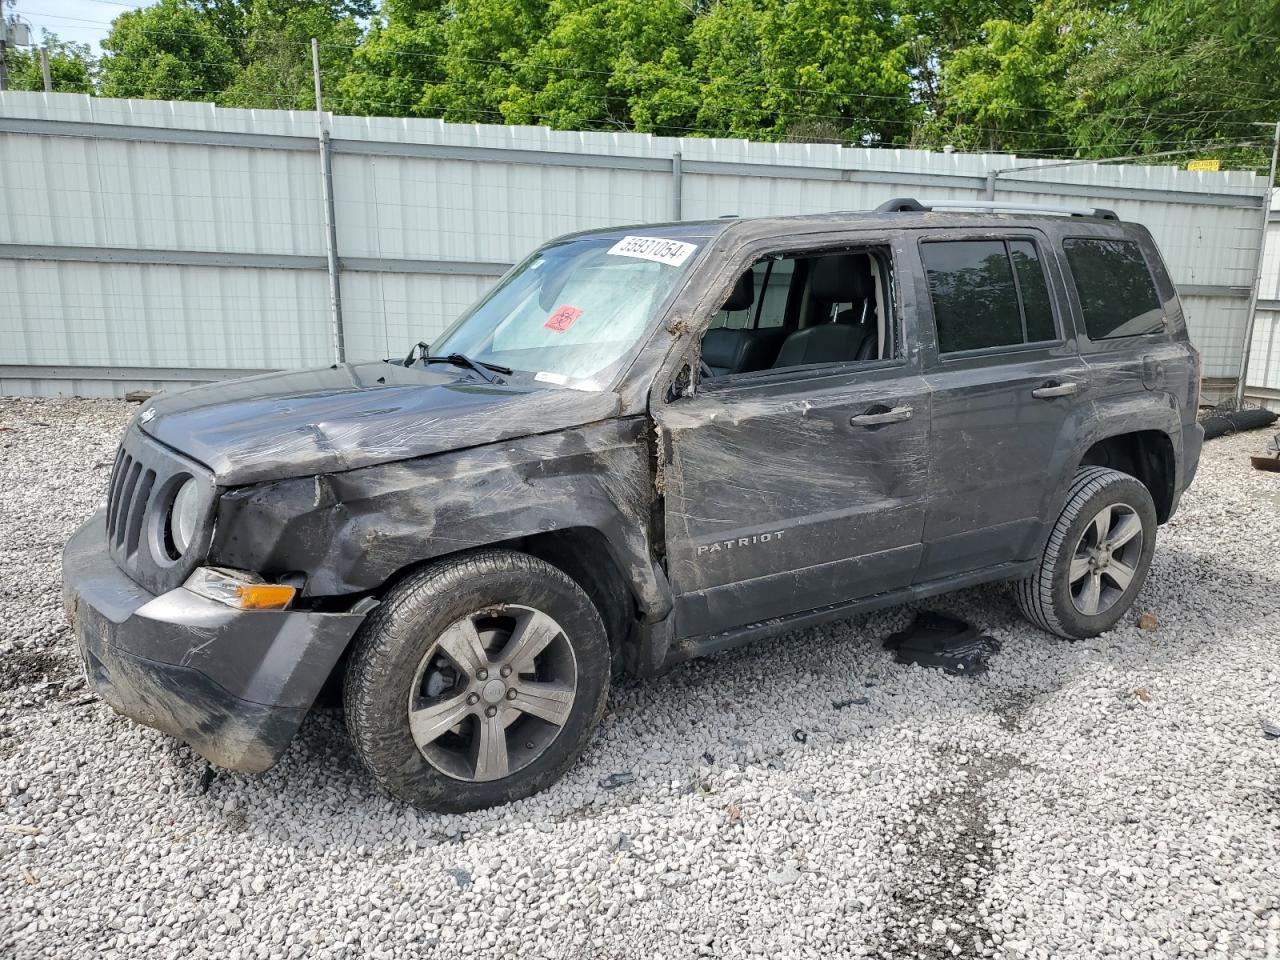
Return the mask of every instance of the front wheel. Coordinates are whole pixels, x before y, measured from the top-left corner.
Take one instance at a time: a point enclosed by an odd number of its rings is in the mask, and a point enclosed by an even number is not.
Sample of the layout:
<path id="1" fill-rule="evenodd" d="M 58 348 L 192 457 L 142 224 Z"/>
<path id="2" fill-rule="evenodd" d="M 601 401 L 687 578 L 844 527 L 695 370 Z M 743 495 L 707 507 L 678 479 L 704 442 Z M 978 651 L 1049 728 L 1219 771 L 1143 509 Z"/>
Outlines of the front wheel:
<path id="1" fill-rule="evenodd" d="M 1038 568 L 1032 576 L 1016 584 L 1015 593 L 1022 612 L 1030 621 L 1050 632 L 1072 639 L 1092 638 L 1112 628 L 1129 609 L 1146 578 L 1154 552 L 1157 524 L 1154 504 L 1147 488 L 1133 476 L 1101 467 L 1083 467 L 1077 472 L 1063 509 L 1051 533 Z"/>
<path id="2" fill-rule="evenodd" d="M 571 766 L 589 740 L 603 711 L 610 675 L 610 647 L 599 614 L 579 585 L 557 568 L 538 559 L 512 551 L 490 550 L 430 565 L 393 588 L 359 634 L 345 680 L 344 699 L 347 723 L 357 753 L 382 787 L 417 806 L 444 812 L 468 811 L 520 799 L 545 788 Z"/>

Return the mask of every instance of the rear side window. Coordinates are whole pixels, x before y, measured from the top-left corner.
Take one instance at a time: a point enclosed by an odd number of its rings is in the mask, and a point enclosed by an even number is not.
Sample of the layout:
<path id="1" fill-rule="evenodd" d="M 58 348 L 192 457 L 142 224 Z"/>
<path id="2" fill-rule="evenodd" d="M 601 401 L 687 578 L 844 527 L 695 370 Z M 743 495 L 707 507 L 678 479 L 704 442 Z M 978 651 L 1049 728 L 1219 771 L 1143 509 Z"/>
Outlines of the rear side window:
<path id="1" fill-rule="evenodd" d="M 756 327 L 760 329 L 781 328 L 784 324 L 788 298 L 796 261 L 790 257 L 769 262 L 767 269 L 767 282 L 761 298 L 756 320 Z"/>
<path id="2" fill-rule="evenodd" d="M 786 307 L 795 261 L 791 259 L 778 259 L 759 264 L 752 268 L 755 290 L 751 305 L 739 311 L 720 310 L 710 324 L 708 329 L 758 329 L 779 328 L 784 325 Z"/>
<path id="3" fill-rule="evenodd" d="M 1057 335 L 1048 287 L 1035 244 L 1028 240 L 964 240 L 956 241 L 929 241 L 922 244 L 922 255 L 928 278 L 940 353 L 945 354 L 992 347 L 1020 345 L 1055 340 Z"/>
<path id="4" fill-rule="evenodd" d="M 1154 333 L 1163 330 L 1163 311 L 1150 271 L 1137 243 L 1125 240 L 1081 239 L 1065 239 L 1064 249 L 1070 268 L 1080 304 L 1088 338 L 1093 341 Z"/>

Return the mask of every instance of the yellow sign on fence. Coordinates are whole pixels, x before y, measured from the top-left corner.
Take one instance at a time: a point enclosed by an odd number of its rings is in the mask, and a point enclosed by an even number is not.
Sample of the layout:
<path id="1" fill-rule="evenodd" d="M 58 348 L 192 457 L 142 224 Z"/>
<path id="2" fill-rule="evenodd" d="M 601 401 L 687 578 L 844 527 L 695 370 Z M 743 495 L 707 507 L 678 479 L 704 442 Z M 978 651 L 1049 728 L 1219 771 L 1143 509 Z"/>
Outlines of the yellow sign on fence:
<path id="1" fill-rule="evenodd" d="M 1195 159 L 1188 161 L 1186 170 L 1190 171 L 1220 171 L 1220 159 L 1215 158 L 1213 159 Z"/>

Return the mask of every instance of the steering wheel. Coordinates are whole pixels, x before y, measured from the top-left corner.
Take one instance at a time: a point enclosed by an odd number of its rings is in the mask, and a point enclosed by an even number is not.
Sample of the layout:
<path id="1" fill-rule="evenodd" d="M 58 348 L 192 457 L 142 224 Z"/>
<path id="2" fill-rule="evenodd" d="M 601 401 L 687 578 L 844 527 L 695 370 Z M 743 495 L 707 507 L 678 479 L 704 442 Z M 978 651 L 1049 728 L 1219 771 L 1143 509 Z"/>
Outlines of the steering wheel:
<path id="1" fill-rule="evenodd" d="M 701 379 L 711 379 L 716 376 L 714 372 L 705 361 L 700 356 L 699 361 L 699 374 Z"/>

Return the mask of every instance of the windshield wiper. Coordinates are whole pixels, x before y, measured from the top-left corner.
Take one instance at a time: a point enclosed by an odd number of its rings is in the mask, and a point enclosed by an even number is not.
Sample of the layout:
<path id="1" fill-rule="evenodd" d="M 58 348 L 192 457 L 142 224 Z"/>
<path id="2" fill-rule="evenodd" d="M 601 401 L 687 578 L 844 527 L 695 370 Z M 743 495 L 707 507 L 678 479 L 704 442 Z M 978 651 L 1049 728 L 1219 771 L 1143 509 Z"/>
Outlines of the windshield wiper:
<path id="1" fill-rule="evenodd" d="M 414 357 L 415 351 L 420 353 L 418 360 L 424 364 L 439 363 L 447 363 L 457 366 L 463 366 L 472 370 L 488 383 L 495 384 L 503 382 L 494 373 L 512 375 L 512 369 L 496 364 L 476 360 L 462 353 L 456 352 L 445 355 L 428 355 L 429 346 L 424 342 L 420 342 L 410 352 L 405 360 L 404 366 L 412 366 L 415 362 Z"/>

